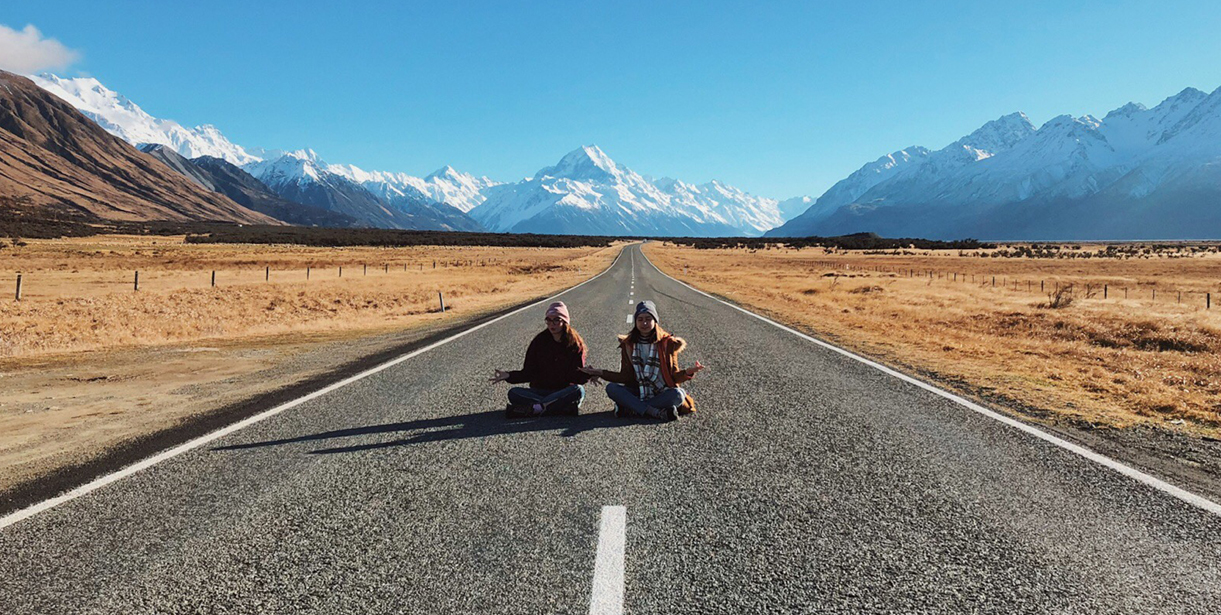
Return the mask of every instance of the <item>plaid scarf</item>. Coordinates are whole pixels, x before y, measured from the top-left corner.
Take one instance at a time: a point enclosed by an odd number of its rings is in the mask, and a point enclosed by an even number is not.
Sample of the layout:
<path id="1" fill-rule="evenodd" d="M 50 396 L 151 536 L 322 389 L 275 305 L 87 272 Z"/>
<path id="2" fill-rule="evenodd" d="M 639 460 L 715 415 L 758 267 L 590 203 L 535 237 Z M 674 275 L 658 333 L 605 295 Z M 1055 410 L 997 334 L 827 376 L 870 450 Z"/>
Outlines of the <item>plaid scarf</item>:
<path id="1" fill-rule="evenodd" d="M 661 374 L 657 343 L 639 342 L 634 345 L 631 361 L 639 388 L 640 399 L 646 400 L 662 392 L 666 386 Z"/>

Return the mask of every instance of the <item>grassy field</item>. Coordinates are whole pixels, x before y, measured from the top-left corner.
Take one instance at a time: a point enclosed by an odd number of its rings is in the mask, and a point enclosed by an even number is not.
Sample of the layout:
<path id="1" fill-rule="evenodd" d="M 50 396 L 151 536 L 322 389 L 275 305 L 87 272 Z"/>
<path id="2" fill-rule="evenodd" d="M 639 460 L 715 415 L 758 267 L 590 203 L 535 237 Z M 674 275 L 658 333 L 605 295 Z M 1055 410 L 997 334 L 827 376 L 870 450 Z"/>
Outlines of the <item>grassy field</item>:
<path id="1" fill-rule="evenodd" d="M 0 282 L 7 296 L 0 299 L 0 359 L 124 346 L 144 346 L 204 339 L 225 339 L 293 333 L 334 333 L 405 324 L 431 318 L 440 310 L 440 292 L 448 309 L 468 314 L 523 299 L 545 290 L 565 287 L 606 267 L 618 248 L 498 248 L 476 247 L 331 248 L 205 244 L 184 244 L 181 237 L 102 236 L 59 240 L 28 240 L 27 245 L 0 251 Z M 16 275 L 22 275 L 22 301 L 15 301 Z M 139 292 L 135 291 L 135 272 L 139 271 Z"/>
<path id="2" fill-rule="evenodd" d="M 1221 305 L 1221 254 L 1207 250 L 1115 250 L 1108 246 L 1083 246 L 1040 257 L 1012 247 L 972 251 L 897 251 L 869 253 L 816 249 L 705 249 L 650 242 L 645 251 L 654 263 L 675 277 L 870 356 L 931 377 L 961 392 L 1028 410 L 1030 414 L 1077 425 L 1120 427 L 1147 424 L 1214 437 L 1221 436 Z M 1205 309 L 1209 292 L 1214 305 Z"/>
<path id="3" fill-rule="evenodd" d="M 57 240 L 27 240 L 25 245 L 0 251 L 0 387 L 0 492 L 53 471 L 89 461 L 108 448 L 169 427 L 183 420 L 327 373 L 341 366 L 453 325 L 569 287 L 606 269 L 619 251 L 618 247 L 554 248 L 457 247 L 333 248 L 269 245 L 184 244 L 181 237 L 98 236 Z M 23 299 L 15 301 L 16 274 L 22 274 Z M 140 270 L 140 291 L 132 287 L 135 270 Z M 448 311 L 440 313 L 438 291 L 443 294 Z"/>

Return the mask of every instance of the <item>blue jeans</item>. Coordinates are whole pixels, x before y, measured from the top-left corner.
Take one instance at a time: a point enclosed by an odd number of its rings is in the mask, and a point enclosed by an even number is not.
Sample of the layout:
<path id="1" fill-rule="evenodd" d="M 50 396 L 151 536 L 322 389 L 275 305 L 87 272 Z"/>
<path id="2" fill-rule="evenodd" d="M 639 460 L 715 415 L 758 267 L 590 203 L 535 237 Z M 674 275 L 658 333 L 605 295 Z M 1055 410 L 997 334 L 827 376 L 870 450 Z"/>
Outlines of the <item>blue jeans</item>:
<path id="1" fill-rule="evenodd" d="M 607 394 L 613 402 L 636 416 L 654 416 L 657 410 L 679 406 L 685 401 L 685 392 L 680 388 L 666 388 L 658 394 L 646 400 L 640 400 L 637 386 L 627 386 L 616 383 L 608 383 L 606 387 Z"/>
<path id="2" fill-rule="evenodd" d="M 551 390 L 526 387 L 512 387 L 508 392 L 509 402 L 515 405 L 531 406 L 536 403 L 546 405 L 548 413 L 555 413 L 567 409 L 578 410 L 586 395 L 583 386 L 574 384 L 559 390 Z"/>

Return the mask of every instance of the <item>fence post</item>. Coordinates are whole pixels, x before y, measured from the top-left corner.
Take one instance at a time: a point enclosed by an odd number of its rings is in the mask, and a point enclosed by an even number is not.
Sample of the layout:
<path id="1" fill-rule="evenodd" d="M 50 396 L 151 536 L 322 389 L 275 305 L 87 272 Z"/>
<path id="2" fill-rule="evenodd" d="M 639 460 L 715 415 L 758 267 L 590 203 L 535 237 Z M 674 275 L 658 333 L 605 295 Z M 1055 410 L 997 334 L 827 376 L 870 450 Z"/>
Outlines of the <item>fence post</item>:
<path id="1" fill-rule="evenodd" d="M 135 270 L 134 281 L 134 290 L 138 291 L 139 289 L 139 274 L 138 269 L 136 272 Z"/>
<path id="2" fill-rule="evenodd" d="M 267 269 L 263 271 L 263 281 L 266 282 L 270 282 L 271 280 L 271 267 L 268 267 Z"/>
<path id="3" fill-rule="evenodd" d="M 992 287 L 994 287 L 996 286 L 995 282 L 996 282 L 995 276 L 992 276 Z"/>
<path id="4" fill-rule="evenodd" d="M 1211 309 L 1211 293 L 1209 292 L 1210 293 L 1206 293 L 1206 309 Z"/>
<path id="5" fill-rule="evenodd" d="M 16 301 L 20 301 L 22 292 L 22 275 L 18 273 L 16 281 Z"/>
<path id="6" fill-rule="evenodd" d="M 310 278 L 311 267 L 309 266 L 307 266 L 306 277 L 307 280 L 311 279 Z"/>
<path id="7" fill-rule="evenodd" d="M 339 276 L 341 279 L 342 275 L 342 266 L 340 266 L 338 268 Z"/>
<path id="8" fill-rule="evenodd" d="M 435 269 L 436 269 L 437 263 L 434 259 L 432 268 Z"/>
<path id="9" fill-rule="evenodd" d="M 388 264 L 384 264 L 384 273 L 388 274 Z"/>
<path id="10" fill-rule="evenodd" d="M 1104 284 L 1104 300 L 1108 298 L 1108 285 Z"/>
<path id="11" fill-rule="evenodd" d="M 363 275 L 366 275 L 367 277 L 367 264 L 364 264 L 363 267 Z"/>
<path id="12" fill-rule="evenodd" d="M 438 295 L 440 304 L 440 310 L 443 314 L 446 310 L 445 304 L 444 302 L 443 295 L 441 291 L 438 291 Z"/>
<path id="13" fill-rule="evenodd" d="M 211 273 L 211 287 L 215 288 L 216 282 L 216 273 L 214 269 Z"/>

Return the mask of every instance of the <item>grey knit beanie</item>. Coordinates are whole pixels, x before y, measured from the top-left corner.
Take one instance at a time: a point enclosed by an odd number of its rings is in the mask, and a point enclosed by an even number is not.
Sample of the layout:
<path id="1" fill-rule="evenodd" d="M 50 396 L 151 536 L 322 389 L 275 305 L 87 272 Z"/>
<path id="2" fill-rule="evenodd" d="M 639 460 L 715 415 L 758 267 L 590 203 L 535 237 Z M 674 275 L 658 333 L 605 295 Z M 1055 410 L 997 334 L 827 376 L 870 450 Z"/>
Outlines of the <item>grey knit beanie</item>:
<path id="1" fill-rule="evenodd" d="M 636 305 L 634 318 L 643 313 L 647 313 L 651 315 L 655 322 L 659 322 L 658 313 L 654 302 L 648 300 L 640 302 Z"/>

